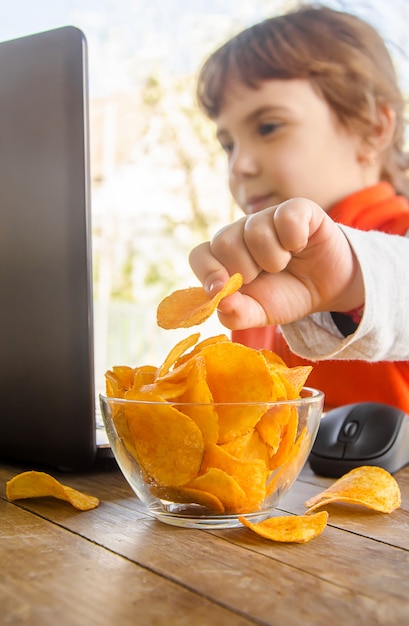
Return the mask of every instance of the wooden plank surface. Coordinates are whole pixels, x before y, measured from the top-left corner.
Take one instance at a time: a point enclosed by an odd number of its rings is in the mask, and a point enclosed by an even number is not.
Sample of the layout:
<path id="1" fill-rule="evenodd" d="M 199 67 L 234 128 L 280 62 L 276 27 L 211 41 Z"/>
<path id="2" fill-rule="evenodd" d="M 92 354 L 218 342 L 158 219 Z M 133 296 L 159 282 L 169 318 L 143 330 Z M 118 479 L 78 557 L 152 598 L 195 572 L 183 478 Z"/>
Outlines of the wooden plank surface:
<path id="1" fill-rule="evenodd" d="M 40 626 L 88 625 L 169 624 L 169 617 L 176 625 L 208 624 L 210 619 L 216 623 L 246 626 L 252 623 L 216 605 L 205 598 L 120 556 L 89 541 L 85 541 L 74 533 L 69 533 L 39 517 L 3 501 L 0 505 L 1 527 L 1 541 L 6 543 L 1 552 L 2 575 L 0 581 L 0 615 L 2 624 L 34 624 Z"/>
<path id="2" fill-rule="evenodd" d="M 66 623 L 70 605 L 89 624 L 222 624 L 313 624 L 344 624 L 346 617 L 349 624 L 409 624 L 409 467 L 396 475 L 403 495 L 402 508 L 389 516 L 350 507 L 331 507 L 329 525 L 320 537 L 306 544 L 278 544 L 261 539 L 245 528 L 214 531 L 183 529 L 166 525 L 148 517 L 117 469 L 98 469 L 82 474 L 52 474 L 64 482 L 101 498 L 100 507 L 88 512 L 77 512 L 69 504 L 51 499 L 37 499 L 8 503 L 5 498 L 5 482 L 24 468 L 2 465 L 0 469 L 0 558 L 6 565 L 0 579 L 0 616 L 3 611 L 11 623 L 16 623 L 20 614 L 50 617 L 31 624 Z M 287 514 L 303 514 L 305 500 L 332 482 L 316 476 L 307 468 L 279 507 Z M 47 592 L 51 606 L 41 599 Z M 136 610 L 143 620 L 134 622 Z"/>

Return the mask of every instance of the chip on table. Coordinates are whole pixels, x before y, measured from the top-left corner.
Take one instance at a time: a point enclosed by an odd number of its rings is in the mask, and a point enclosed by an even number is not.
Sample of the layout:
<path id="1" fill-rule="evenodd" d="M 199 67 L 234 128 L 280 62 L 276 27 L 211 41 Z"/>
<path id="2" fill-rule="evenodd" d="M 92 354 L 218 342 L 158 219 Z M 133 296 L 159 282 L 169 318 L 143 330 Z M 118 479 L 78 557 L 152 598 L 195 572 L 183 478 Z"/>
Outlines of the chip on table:
<path id="1" fill-rule="evenodd" d="M 328 488 L 314 496 L 305 502 L 307 509 L 307 514 L 332 503 L 344 503 L 358 505 L 383 513 L 390 513 L 401 506 L 401 495 L 399 485 L 393 476 L 383 468 L 376 466 L 361 466 L 351 470 L 336 481 Z"/>
<path id="2" fill-rule="evenodd" d="M 253 523 L 244 517 L 238 517 L 243 525 L 262 537 L 273 541 L 287 543 L 305 543 L 319 536 L 324 530 L 327 524 L 328 514 L 325 510 L 310 516 L 306 515 L 282 516 L 272 517 L 261 522 Z"/>
<path id="3" fill-rule="evenodd" d="M 99 504 L 98 498 L 81 492 L 69 486 L 62 484 L 52 476 L 44 472 L 36 471 L 26 471 L 15 476 L 6 483 L 6 497 L 11 501 L 28 498 L 46 497 L 48 496 L 67 501 L 78 510 L 84 511 L 96 508 Z"/>

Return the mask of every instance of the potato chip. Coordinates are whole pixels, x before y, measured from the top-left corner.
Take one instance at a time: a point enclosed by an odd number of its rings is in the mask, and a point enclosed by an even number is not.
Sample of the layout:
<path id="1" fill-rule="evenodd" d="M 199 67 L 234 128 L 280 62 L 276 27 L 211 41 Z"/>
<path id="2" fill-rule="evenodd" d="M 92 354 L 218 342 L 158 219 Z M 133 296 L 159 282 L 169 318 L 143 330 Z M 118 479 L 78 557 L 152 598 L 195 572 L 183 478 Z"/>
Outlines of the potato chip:
<path id="1" fill-rule="evenodd" d="M 132 439 L 130 437 L 129 440 L 121 439 L 116 439 L 111 442 L 111 449 L 115 456 L 116 460 L 118 464 L 125 476 L 129 476 L 132 475 L 134 465 L 134 461 L 136 457 L 136 451 L 133 445 Z"/>
<path id="2" fill-rule="evenodd" d="M 123 389 L 128 389 L 132 386 L 135 373 L 135 371 L 133 368 L 126 366 L 115 366 L 111 369 L 114 375 L 117 379 Z"/>
<path id="3" fill-rule="evenodd" d="M 224 333 L 198 342 L 200 334 L 195 333 L 175 344 L 159 368 L 148 366 L 107 372 L 107 393 L 121 393 L 126 402 L 117 402 L 112 410 L 113 422 L 128 453 L 138 461 L 140 471 L 152 494 L 181 504 L 201 506 L 215 513 L 241 514 L 259 510 L 271 490 L 286 484 L 289 473 L 287 462 L 295 456 L 301 445 L 295 445 L 298 427 L 298 411 L 285 402 L 290 397 L 297 397 L 311 367 L 289 368 L 277 354 L 266 350 L 257 350 L 232 341 Z M 284 402 L 272 410 L 269 404 L 278 400 Z"/>
<path id="4" fill-rule="evenodd" d="M 172 348 L 161 366 L 158 368 L 157 377 L 163 377 L 171 368 L 180 356 L 187 350 L 197 343 L 201 333 L 195 333 L 185 338 L 180 341 Z"/>
<path id="5" fill-rule="evenodd" d="M 313 515 L 293 516 L 283 516 L 273 517 L 257 523 L 253 523 L 243 516 L 238 516 L 241 523 L 259 535 L 267 539 L 278 542 L 305 543 L 313 539 L 321 534 L 327 525 L 328 515 L 327 511 L 323 511 Z"/>
<path id="6" fill-rule="evenodd" d="M 216 407 L 219 418 L 219 443 L 224 443 L 245 433 L 250 429 L 254 427 L 267 408 L 262 402 L 272 402 L 275 394 L 267 364 L 264 358 L 258 351 L 240 344 L 231 342 L 220 342 L 204 347 L 201 352 L 206 364 L 207 382 L 215 403 L 222 403 Z M 242 402 L 254 403 L 254 406 L 245 406 L 238 404 Z"/>
<path id="7" fill-rule="evenodd" d="M 331 503 L 348 503 L 362 506 L 379 512 L 390 513 L 401 506 L 401 495 L 399 487 L 393 476 L 381 467 L 373 466 L 360 466 L 350 471 L 337 480 L 327 489 L 314 496 L 305 502 L 307 509 L 307 514 L 321 507 Z"/>
<path id="8" fill-rule="evenodd" d="M 165 374 L 155 379 L 156 382 L 178 384 L 186 381 L 190 372 L 194 365 L 194 359 L 187 361 L 178 366 L 173 368 Z"/>
<path id="9" fill-rule="evenodd" d="M 198 355 L 202 350 L 206 346 L 221 342 L 227 342 L 232 343 L 230 338 L 228 338 L 225 334 L 221 334 L 216 336 L 206 338 L 195 345 L 193 349 L 188 353 L 181 356 L 175 363 L 175 367 L 177 367 L 189 360 L 193 357 Z"/>
<path id="10" fill-rule="evenodd" d="M 259 349 L 260 353 L 265 357 L 269 365 L 273 366 L 273 367 L 278 365 L 283 367 L 283 368 L 287 369 L 287 366 L 285 362 L 279 355 L 274 352 L 267 349 Z"/>
<path id="11" fill-rule="evenodd" d="M 153 383 L 156 378 L 157 374 L 157 368 L 152 366 L 146 365 L 145 366 L 141 366 L 134 369 L 134 375 L 132 385 L 130 389 L 138 389 L 144 385 Z"/>
<path id="12" fill-rule="evenodd" d="M 11 480 L 6 483 L 6 497 L 11 501 L 20 499 L 51 496 L 58 499 L 67 501 L 78 510 L 84 511 L 96 508 L 99 504 L 98 498 L 83 493 L 63 484 L 47 473 L 36 471 L 27 471 L 14 476 Z"/>
<path id="13" fill-rule="evenodd" d="M 276 454 L 278 450 L 287 425 L 290 419 L 290 406 L 284 404 L 269 409 L 264 413 L 256 425 L 256 429 L 262 439 L 269 448 L 270 457 Z"/>
<path id="14" fill-rule="evenodd" d="M 129 400 L 140 399 L 140 394 L 148 394 L 146 395 L 154 394 L 159 396 L 164 400 L 173 400 L 180 397 L 186 390 L 188 385 L 187 379 L 178 382 L 174 382 L 171 380 L 163 380 L 159 379 L 149 384 L 142 385 L 137 389 L 130 389 L 125 394 L 125 399 Z"/>
<path id="15" fill-rule="evenodd" d="M 312 366 L 297 366 L 290 369 L 281 358 L 275 353 L 265 349 L 259 350 L 267 360 L 271 373 L 280 379 L 285 388 L 285 399 L 290 400 L 297 399 L 308 377 L 312 370 Z"/>
<path id="16" fill-rule="evenodd" d="M 106 391 L 109 396 L 114 397 L 123 398 L 126 390 L 132 385 L 134 374 L 134 370 L 128 366 L 119 367 L 115 367 L 105 373 L 106 383 Z"/>
<path id="17" fill-rule="evenodd" d="M 301 471 L 311 445 L 311 440 L 312 436 L 307 427 L 304 428 L 290 450 L 282 465 L 274 472 L 273 471 L 267 482 L 266 491 L 266 495 L 269 495 L 278 489 L 286 489 L 287 485 L 292 483 Z"/>
<path id="18" fill-rule="evenodd" d="M 211 393 L 207 383 L 207 375 L 204 358 L 200 356 L 196 356 L 192 360 L 192 367 L 188 375 L 186 383 L 186 389 L 178 399 L 179 403 L 189 403 L 179 408 L 186 414 L 190 416 L 200 429 L 205 443 L 211 442 L 215 443 L 218 439 L 219 430 L 218 423 L 218 417 Z M 194 402 L 194 406 L 190 405 Z"/>
<path id="19" fill-rule="evenodd" d="M 133 442 L 133 438 L 129 429 L 128 422 L 124 405 L 110 404 L 110 408 L 112 412 L 112 416 L 114 425 L 118 436 L 129 453 L 135 458 L 136 456 L 136 450 Z"/>
<path id="20" fill-rule="evenodd" d="M 107 395 L 110 397 L 124 398 L 126 392 L 135 387 L 137 389 L 142 385 L 150 383 L 154 381 L 156 376 L 157 368 L 146 365 L 134 369 L 126 366 L 115 366 L 105 374 Z"/>
<path id="21" fill-rule="evenodd" d="M 238 459 L 246 461 L 256 460 L 254 459 L 262 460 L 268 469 L 270 459 L 267 447 L 265 443 L 261 438 L 256 429 L 250 429 L 248 432 L 229 441 L 219 446 L 219 447 Z"/>
<path id="22" fill-rule="evenodd" d="M 175 291 L 161 301 L 157 309 L 157 322 L 160 327 L 167 329 L 186 328 L 200 324 L 209 318 L 216 309 L 220 301 L 224 298 L 238 291 L 243 284 L 243 280 L 241 274 L 233 274 L 220 291 L 215 296 L 210 297 L 202 287 L 193 287 Z"/>
<path id="23" fill-rule="evenodd" d="M 258 510 L 265 497 L 266 491 L 266 481 L 268 473 L 264 461 L 258 459 L 250 461 L 244 461 L 235 458 L 219 446 L 214 444 L 207 444 L 205 450 L 201 471 L 216 468 L 220 469 L 232 476 L 244 492 L 246 497 L 244 508 L 234 510 L 233 512 L 237 513 L 248 511 Z M 220 498 L 223 501 L 219 494 L 215 494 Z"/>
<path id="24" fill-rule="evenodd" d="M 222 514 L 225 512 L 225 508 L 219 499 L 213 494 L 202 490 L 185 487 L 174 488 L 158 487 L 154 486 L 149 490 L 153 495 L 161 499 L 176 503 L 194 504 L 199 505 L 208 509 L 214 514 Z"/>
<path id="25" fill-rule="evenodd" d="M 288 418 L 285 424 L 282 428 L 282 434 L 279 446 L 277 451 L 273 453 L 270 459 L 270 469 L 274 469 L 283 464 L 289 455 L 296 439 L 298 424 L 298 414 L 296 406 L 285 405 L 286 413 Z"/>
<path id="26" fill-rule="evenodd" d="M 203 474 L 195 478 L 188 483 L 187 487 L 204 491 L 212 494 L 217 497 L 224 507 L 227 514 L 241 512 L 248 510 L 246 502 L 246 494 L 234 478 L 220 468 L 211 467 Z"/>
<path id="27" fill-rule="evenodd" d="M 274 401 L 287 400 L 288 395 L 287 392 L 287 388 L 288 382 L 286 381 L 279 375 L 277 370 L 272 368 L 272 366 L 267 362 L 268 369 L 270 374 L 271 384 L 274 390 Z"/>
<path id="28" fill-rule="evenodd" d="M 285 370 L 281 370 L 281 373 L 290 385 L 290 390 L 287 386 L 287 399 L 291 400 L 299 397 L 302 389 L 312 370 L 312 366 L 299 366 L 291 368 L 286 368 Z"/>
<path id="29" fill-rule="evenodd" d="M 133 404 L 126 407 L 126 417 L 138 460 L 145 473 L 158 485 L 170 487 L 178 487 L 184 485 L 198 474 L 201 465 L 204 452 L 204 443 L 201 431 L 191 418 L 165 402 L 156 404 L 154 411 L 149 404 L 143 402 L 144 396 L 140 394 L 140 404 Z"/>
<path id="30" fill-rule="evenodd" d="M 205 361 L 209 387 L 215 402 L 220 403 L 256 402 L 257 403 L 270 402 L 276 398 L 267 364 L 263 356 L 253 349 L 238 343 L 230 342 L 218 342 L 204 347 L 200 353 Z M 266 407 L 262 407 L 263 412 Z"/>

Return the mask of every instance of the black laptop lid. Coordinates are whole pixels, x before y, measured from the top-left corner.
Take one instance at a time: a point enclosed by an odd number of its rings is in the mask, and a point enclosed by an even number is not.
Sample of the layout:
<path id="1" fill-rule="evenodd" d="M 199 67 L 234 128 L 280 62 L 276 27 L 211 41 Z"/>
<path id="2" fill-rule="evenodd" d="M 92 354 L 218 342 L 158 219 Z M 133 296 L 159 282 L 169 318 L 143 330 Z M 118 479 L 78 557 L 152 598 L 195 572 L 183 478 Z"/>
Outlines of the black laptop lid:
<path id="1" fill-rule="evenodd" d="M 89 464 L 95 456 L 95 437 L 91 257 L 89 210 L 86 44 L 83 34 L 73 26 L 58 29 L 0 43 L 0 457 L 75 469 Z"/>

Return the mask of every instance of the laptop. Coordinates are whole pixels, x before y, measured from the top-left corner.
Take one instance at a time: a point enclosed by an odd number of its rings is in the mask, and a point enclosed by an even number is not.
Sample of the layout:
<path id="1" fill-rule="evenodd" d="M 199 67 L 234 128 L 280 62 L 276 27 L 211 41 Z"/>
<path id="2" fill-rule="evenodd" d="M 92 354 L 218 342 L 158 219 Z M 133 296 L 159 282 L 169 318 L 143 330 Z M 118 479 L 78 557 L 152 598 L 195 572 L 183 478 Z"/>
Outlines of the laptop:
<path id="1" fill-rule="evenodd" d="M 85 36 L 78 28 L 68 26 L 0 43 L 0 459 L 8 459 L 38 466 L 51 466 L 69 470 L 78 470 L 92 465 L 97 453 L 95 381 L 93 355 L 92 269 L 88 132 L 87 57 Z M 103 435 L 99 445 L 107 449 L 107 440 Z"/>

